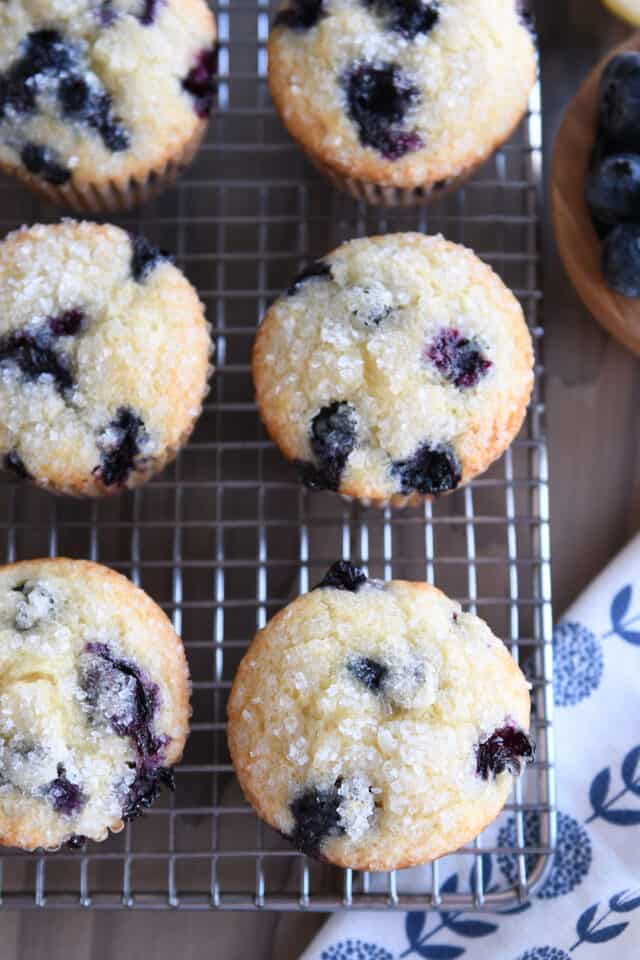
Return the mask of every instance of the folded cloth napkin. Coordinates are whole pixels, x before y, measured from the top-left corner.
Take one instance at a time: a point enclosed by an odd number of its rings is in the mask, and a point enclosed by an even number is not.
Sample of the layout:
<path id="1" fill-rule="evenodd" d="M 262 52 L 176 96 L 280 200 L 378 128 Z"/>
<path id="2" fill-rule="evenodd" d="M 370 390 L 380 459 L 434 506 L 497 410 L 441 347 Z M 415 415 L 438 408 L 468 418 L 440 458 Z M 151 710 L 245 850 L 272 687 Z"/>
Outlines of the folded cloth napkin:
<path id="1" fill-rule="evenodd" d="M 582 595 L 559 624 L 554 635 L 555 724 L 558 777 L 557 846 L 550 873 L 530 903 L 498 914 L 355 912 L 343 912 L 331 916 L 300 960 L 392 960 L 417 957 L 433 960 L 551 960 L 640 960 L 640 539 L 638 535 Z M 515 876 L 514 858 L 484 855 L 482 863 L 485 886 L 500 873 L 510 882 Z M 401 874 L 409 889 L 420 889 L 420 868 Z M 525 842 L 535 842 L 536 819 L 525 814 Z M 448 879 L 455 890 L 456 874 Z M 498 845 L 510 845 L 504 835 Z"/>

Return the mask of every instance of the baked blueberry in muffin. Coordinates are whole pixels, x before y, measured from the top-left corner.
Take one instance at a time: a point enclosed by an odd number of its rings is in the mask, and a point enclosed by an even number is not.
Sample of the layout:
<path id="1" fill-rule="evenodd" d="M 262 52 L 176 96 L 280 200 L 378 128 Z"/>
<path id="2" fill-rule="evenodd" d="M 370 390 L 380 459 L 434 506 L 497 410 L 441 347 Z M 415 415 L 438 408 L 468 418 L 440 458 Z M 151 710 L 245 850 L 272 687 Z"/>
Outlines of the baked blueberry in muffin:
<path id="1" fill-rule="evenodd" d="M 336 184 L 356 196 L 377 204 L 410 203 L 454 185 L 468 175 L 507 139 L 525 111 L 536 74 L 536 55 L 531 33 L 515 0 L 284 0 L 275 17 L 269 43 L 269 81 L 273 99 L 287 129 L 313 160 Z"/>
<path id="2" fill-rule="evenodd" d="M 287 292 L 270 307 L 258 331 L 252 361 L 259 411 L 272 438 L 298 469 L 301 479 L 310 489 L 335 491 L 367 502 L 405 504 L 451 492 L 483 471 L 508 447 L 520 428 L 532 389 L 532 344 L 520 306 L 498 277 L 468 250 L 441 239 L 411 233 L 351 241 L 303 271 Z"/>
<path id="3" fill-rule="evenodd" d="M 98 495 L 113 493 L 142 483 L 172 459 L 192 429 L 207 388 L 210 342 L 202 307 L 193 288 L 166 255 L 142 237 L 132 236 L 117 227 L 67 221 L 59 225 L 25 228 L 8 236 L 0 245 L 0 452 L 6 468 L 49 489 L 73 494 Z"/>
<path id="4" fill-rule="evenodd" d="M 104 567 L 82 561 L 55 559 L 13 564 L 0 569 L 0 669 L 4 678 L 0 692 L 0 843 L 32 850 L 39 847 L 54 849 L 67 842 L 77 846 L 89 839 L 102 840 L 152 803 L 163 786 L 173 786 L 172 766 L 180 759 L 188 731 L 189 705 L 189 678 L 183 648 L 165 615 L 145 594 L 120 575 Z"/>
<path id="5" fill-rule="evenodd" d="M 300 851 L 341 866 L 367 870 L 389 870 L 429 861 L 467 843 L 498 815 L 512 787 L 512 777 L 521 773 L 535 753 L 528 731 L 530 706 L 527 682 L 505 647 L 480 618 L 462 612 L 459 605 L 431 586 L 415 583 L 369 581 L 358 568 L 344 561 L 333 566 L 319 587 L 285 607 L 256 635 L 236 674 L 229 703 L 229 747 L 240 785 L 260 816 L 288 838 Z"/>
<path id="6" fill-rule="evenodd" d="M 116 209 L 141 201 L 170 180 L 193 155 L 203 135 L 215 90 L 215 22 L 204 0 L 112 0 L 102 3 L 5 0 L 0 7 L 0 166 L 56 202 L 82 210 Z"/>

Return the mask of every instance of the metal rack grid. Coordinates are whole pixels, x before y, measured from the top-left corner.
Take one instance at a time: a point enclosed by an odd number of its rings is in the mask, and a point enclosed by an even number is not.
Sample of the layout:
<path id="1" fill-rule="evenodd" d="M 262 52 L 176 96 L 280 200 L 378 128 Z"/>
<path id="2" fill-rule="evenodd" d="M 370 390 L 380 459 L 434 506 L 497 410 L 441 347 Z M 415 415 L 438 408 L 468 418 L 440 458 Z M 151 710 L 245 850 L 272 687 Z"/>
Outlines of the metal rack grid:
<path id="1" fill-rule="evenodd" d="M 554 845 L 554 760 L 551 721 L 551 614 L 547 455 L 544 437 L 543 367 L 539 277 L 539 221 L 541 162 L 540 91 L 534 90 L 529 115 L 516 134 L 467 187 L 429 209 L 386 211 L 369 209 L 339 195 L 316 175 L 284 132 L 270 104 L 265 77 L 269 0 L 221 0 L 213 5 L 218 17 L 220 45 L 218 105 L 206 145 L 176 188 L 139 213 L 119 221 L 173 251 L 205 301 L 217 346 L 217 370 L 209 400 L 190 444 L 172 467 L 146 488 L 105 502 L 66 501 L 7 480 L 0 487 L 0 546 L 7 561 L 48 554 L 88 557 L 122 570 L 160 602 L 185 640 L 194 680 L 192 734 L 177 773 L 177 791 L 105 844 L 43 856 L 8 851 L 0 860 L 0 905 L 5 907 L 182 908 L 280 909 L 392 908 L 498 909 L 526 898 L 541 880 Z M 232 774 L 225 738 L 225 703 L 235 668 L 253 634 L 279 607 L 318 580 L 329 563 L 342 555 L 363 563 L 372 576 L 430 580 L 488 620 L 523 666 L 532 684 L 537 757 L 497 822 L 511 831 L 481 837 L 454 859 L 461 878 L 455 893 L 447 882 L 455 862 L 447 857 L 405 882 L 407 872 L 374 876 L 339 870 L 308 861 L 257 819 L 243 800 Z M 250 374 L 250 352 L 256 323 L 268 304 L 306 260 L 353 236 L 409 229 L 440 233 L 471 246 L 501 274 L 521 299 L 536 344 L 537 382 L 526 426 L 511 450 L 481 479 L 436 504 L 402 512 L 365 510 L 330 495 L 305 492 L 267 439 L 256 417 Z M 4 232 L 20 223 L 55 219 L 58 215 L 12 184 L 0 181 L 0 227 Z M 496 854 L 503 882 L 486 890 L 482 856 Z"/>

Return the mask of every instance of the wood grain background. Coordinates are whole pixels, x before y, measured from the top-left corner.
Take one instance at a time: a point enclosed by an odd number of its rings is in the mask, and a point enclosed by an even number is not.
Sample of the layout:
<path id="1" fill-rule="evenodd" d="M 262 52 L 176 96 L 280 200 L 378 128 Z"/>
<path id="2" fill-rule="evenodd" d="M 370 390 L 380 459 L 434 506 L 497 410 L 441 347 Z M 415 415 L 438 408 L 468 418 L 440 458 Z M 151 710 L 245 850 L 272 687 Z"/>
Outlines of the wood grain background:
<path id="1" fill-rule="evenodd" d="M 560 613 L 640 526 L 640 451 L 637 444 L 640 403 L 640 363 L 601 330 L 580 304 L 559 263 L 547 215 L 544 239 L 547 393 L 551 459 L 555 609 Z M 294 960 L 325 918 L 317 915 L 146 913 L 32 913 L 0 913 L 0 960 L 132 960 L 147 956 L 159 960 L 202 960 L 209 957 L 227 960 Z M 625 38 L 628 31 L 605 12 L 597 0 L 538 0 L 538 25 L 542 50 L 547 176 L 550 168 L 551 145 L 563 110 L 581 80 L 606 49 Z"/>

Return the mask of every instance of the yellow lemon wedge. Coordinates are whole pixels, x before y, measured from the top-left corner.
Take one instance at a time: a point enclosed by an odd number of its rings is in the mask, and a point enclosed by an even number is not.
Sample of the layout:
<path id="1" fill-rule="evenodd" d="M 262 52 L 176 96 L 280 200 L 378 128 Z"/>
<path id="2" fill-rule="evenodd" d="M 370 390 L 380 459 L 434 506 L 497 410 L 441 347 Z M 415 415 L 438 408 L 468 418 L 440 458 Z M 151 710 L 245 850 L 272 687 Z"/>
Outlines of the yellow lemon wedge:
<path id="1" fill-rule="evenodd" d="M 634 25 L 640 26 L 640 0 L 603 0 L 604 5 L 614 14 Z"/>

